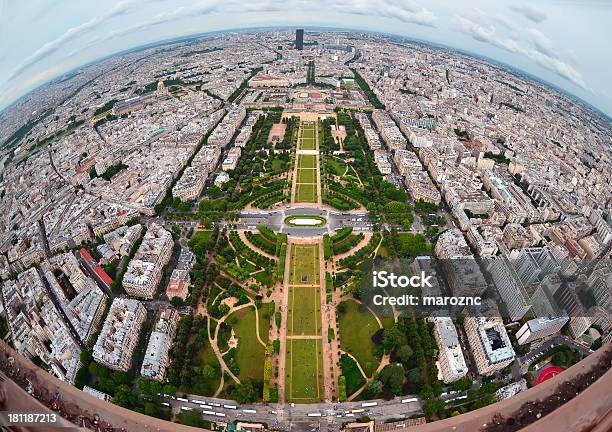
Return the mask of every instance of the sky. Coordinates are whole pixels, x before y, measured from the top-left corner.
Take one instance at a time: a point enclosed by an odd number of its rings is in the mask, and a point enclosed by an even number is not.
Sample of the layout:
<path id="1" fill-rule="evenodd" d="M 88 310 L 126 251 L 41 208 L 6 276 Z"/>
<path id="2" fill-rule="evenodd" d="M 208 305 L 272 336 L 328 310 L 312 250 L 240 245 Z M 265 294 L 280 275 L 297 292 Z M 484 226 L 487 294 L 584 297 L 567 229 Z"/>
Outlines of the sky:
<path id="1" fill-rule="evenodd" d="M 530 73 L 560 87 L 592 104 L 612 117 L 612 29 L 612 0 L 296 0 L 107 0 L 98 2 L 77 0 L 0 0 L 0 110 L 34 88 L 73 69 L 107 55 L 152 42 L 198 33 L 231 29 L 271 26 L 338 27 L 383 32 L 421 39 L 486 56 Z"/>

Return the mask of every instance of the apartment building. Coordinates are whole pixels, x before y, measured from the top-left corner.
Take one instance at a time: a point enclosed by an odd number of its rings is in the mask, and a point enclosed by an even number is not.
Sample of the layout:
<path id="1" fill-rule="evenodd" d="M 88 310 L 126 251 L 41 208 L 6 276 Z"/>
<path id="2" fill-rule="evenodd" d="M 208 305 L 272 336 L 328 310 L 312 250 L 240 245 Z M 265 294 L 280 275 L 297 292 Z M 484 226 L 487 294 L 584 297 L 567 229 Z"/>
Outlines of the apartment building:
<path id="1" fill-rule="evenodd" d="M 473 356 L 476 362 L 477 368 L 480 375 L 491 375 L 503 369 L 512 363 L 515 357 L 515 353 L 502 321 L 500 317 L 475 317 L 467 316 L 464 321 L 464 325 Z"/>
<path id="2" fill-rule="evenodd" d="M 166 266 L 171 256 L 174 244 L 171 233 L 156 223 L 151 223 L 134 258 L 129 264 L 123 279 L 123 284 L 124 288 L 129 295 L 146 299 L 152 299 L 156 289 L 161 279 L 164 267 Z"/>
<path id="3" fill-rule="evenodd" d="M 93 357 L 95 361 L 111 369 L 121 371 L 128 371 L 131 366 L 133 352 L 137 345 L 140 334 L 140 330 L 146 318 L 146 308 L 138 301 L 133 299 L 121 298 L 115 298 L 112 304 L 99 336 L 93 349 Z"/>
<path id="4" fill-rule="evenodd" d="M 174 308 L 166 307 L 160 311 L 160 316 L 149 339 L 145 355 L 140 372 L 142 376 L 158 381 L 163 382 L 169 362 L 168 354 L 176 333 L 176 327 L 179 320 L 179 314 Z"/>
<path id="5" fill-rule="evenodd" d="M 430 320 L 434 323 L 434 334 L 439 350 L 438 363 L 439 369 L 442 374 L 443 380 L 446 384 L 456 381 L 466 376 L 468 370 L 455 326 L 451 318 L 447 317 L 435 317 Z"/>

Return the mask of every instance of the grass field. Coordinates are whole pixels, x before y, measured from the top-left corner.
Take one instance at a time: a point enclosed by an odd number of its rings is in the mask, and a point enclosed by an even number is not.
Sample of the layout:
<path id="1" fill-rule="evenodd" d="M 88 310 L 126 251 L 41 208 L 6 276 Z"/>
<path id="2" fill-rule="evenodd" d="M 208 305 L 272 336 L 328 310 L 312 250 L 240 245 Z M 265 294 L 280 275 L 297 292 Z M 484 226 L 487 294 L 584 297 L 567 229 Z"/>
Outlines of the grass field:
<path id="1" fill-rule="evenodd" d="M 316 170 L 314 169 L 299 169 L 298 172 L 297 182 L 300 184 L 305 183 L 316 184 Z"/>
<path id="2" fill-rule="evenodd" d="M 289 336 L 300 335 L 321 335 L 321 296 L 319 287 L 289 287 L 289 302 L 287 331 Z"/>
<path id="3" fill-rule="evenodd" d="M 324 396 L 323 379 L 322 348 L 320 339 L 287 339 L 287 346 L 286 390 L 286 398 L 290 401 L 300 403 L 310 403 L 321 402 Z"/>
<path id="4" fill-rule="evenodd" d="M 313 155 L 302 154 L 298 155 L 298 168 L 316 169 L 316 156 L 314 155 Z"/>
<path id="5" fill-rule="evenodd" d="M 300 244 L 293 244 L 291 247 L 291 268 L 289 281 L 290 285 L 319 285 L 319 272 L 320 268 L 319 261 L 319 248 L 318 244 L 308 244 L 304 245 Z"/>
<path id="6" fill-rule="evenodd" d="M 315 123 L 302 123 L 301 128 L 301 136 L 300 145 L 299 149 L 304 150 L 316 150 L 315 135 Z"/>
<path id="7" fill-rule="evenodd" d="M 254 307 L 250 307 L 235 312 L 226 320 L 227 324 L 231 326 L 238 341 L 238 345 L 236 349 L 235 359 L 240 369 L 239 377 L 241 380 L 248 379 L 259 381 L 263 381 L 263 365 L 265 358 L 264 348 L 259 342 L 256 335 L 256 317 Z"/>
<path id="8" fill-rule="evenodd" d="M 317 203 L 316 184 L 298 184 L 296 191 L 296 202 L 311 203 Z"/>
<path id="9" fill-rule="evenodd" d="M 296 183 L 296 202 L 308 202 L 312 203 L 317 202 L 317 181 L 316 156 L 312 155 L 298 155 L 298 169 Z"/>
<path id="10" fill-rule="evenodd" d="M 343 350 L 353 355 L 359 362 L 365 372 L 369 377 L 375 371 L 379 363 L 379 359 L 374 355 L 374 344 L 371 338 L 380 328 L 372 313 L 368 311 L 362 312 L 358 303 L 351 300 L 341 303 L 340 309 L 344 309 L 344 312 L 338 314 L 338 320 L 340 335 L 340 345 Z"/>

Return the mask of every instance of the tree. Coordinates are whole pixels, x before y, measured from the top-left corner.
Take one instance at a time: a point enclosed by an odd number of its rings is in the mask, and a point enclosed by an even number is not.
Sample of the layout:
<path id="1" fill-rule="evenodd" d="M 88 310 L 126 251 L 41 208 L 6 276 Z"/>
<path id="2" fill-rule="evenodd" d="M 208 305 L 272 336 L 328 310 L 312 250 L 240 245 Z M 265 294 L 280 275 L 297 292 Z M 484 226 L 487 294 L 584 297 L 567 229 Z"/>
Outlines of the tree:
<path id="1" fill-rule="evenodd" d="M 398 345 L 404 341 L 404 336 L 403 334 L 396 325 L 391 327 L 384 330 L 383 339 L 383 345 L 386 352 L 390 352 L 394 347 Z"/>
<path id="2" fill-rule="evenodd" d="M 175 307 L 179 307 L 183 306 L 183 300 L 181 297 L 175 296 L 171 298 L 171 304 Z"/>
<path id="3" fill-rule="evenodd" d="M 212 378 L 214 375 L 215 377 L 216 372 L 215 368 L 208 364 L 206 364 L 203 368 L 202 366 L 201 375 L 205 378 Z"/>
<path id="4" fill-rule="evenodd" d="M 163 387 L 163 393 L 173 397 L 177 396 L 176 395 L 176 389 L 173 385 L 169 384 L 165 384 Z"/>
<path id="5" fill-rule="evenodd" d="M 403 363 L 405 363 L 410 359 L 413 354 L 413 351 L 409 345 L 400 345 L 396 350 L 395 354 L 399 360 Z"/>
<path id="6" fill-rule="evenodd" d="M 142 376 L 140 376 L 137 380 L 137 384 L 138 388 L 142 393 L 147 394 L 151 394 L 151 391 L 150 380 Z"/>
<path id="7" fill-rule="evenodd" d="M 131 408 L 135 406 L 137 402 L 137 397 L 132 393 L 130 389 L 126 384 L 121 384 L 113 396 L 112 402 L 117 405 L 127 408 Z"/>
<path id="8" fill-rule="evenodd" d="M 252 382 L 246 379 L 236 386 L 231 394 L 232 396 L 238 403 L 243 404 L 251 403 L 257 400 L 258 396 L 256 392 Z"/>
<path id="9" fill-rule="evenodd" d="M 405 372 L 403 367 L 400 365 L 394 364 L 390 364 L 385 366 L 381 372 L 379 378 L 385 388 L 389 389 L 392 393 L 396 394 L 400 394 L 402 386 L 404 382 L 404 376 Z"/>

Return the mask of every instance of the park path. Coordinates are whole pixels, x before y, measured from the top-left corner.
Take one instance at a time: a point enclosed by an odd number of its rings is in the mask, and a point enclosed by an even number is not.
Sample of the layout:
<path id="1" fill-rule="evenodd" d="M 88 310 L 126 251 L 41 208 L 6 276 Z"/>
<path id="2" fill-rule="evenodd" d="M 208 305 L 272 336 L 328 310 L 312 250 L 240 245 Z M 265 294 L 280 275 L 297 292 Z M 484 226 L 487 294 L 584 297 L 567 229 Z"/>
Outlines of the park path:
<path id="1" fill-rule="evenodd" d="M 372 378 L 366 378 L 366 383 L 359 389 L 349 397 L 348 396 L 347 401 L 351 401 L 358 397 L 365 389 L 373 379 L 373 377 L 377 375 L 383 368 L 389 364 L 390 364 L 390 360 L 389 355 L 384 355 L 381 360 L 380 364 L 375 372 L 372 376 Z"/>
<path id="2" fill-rule="evenodd" d="M 290 201 L 293 205 L 296 201 L 296 193 L 297 187 L 298 169 L 299 159 L 297 155 L 297 152 L 300 147 L 301 139 L 301 132 L 302 126 L 301 121 L 298 129 L 296 143 L 295 161 L 294 165 L 292 179 L 291 194 Z"/>
<path id="3" fill-rule="evenodd" d="M 217 325 L 215 329 L 215 333 L 214 338 L 210 339 L 211 346 L 221 366 L 222 372 L 227 372 L 230 377 L 237 383 L 240 384 L 239 378 L 234 375 L 225 362 L 218 346 L 218 334 L 222 323 L 230 316 L 237 311 L 251 306 L 255 307 L 254 303 L 251 301 L 239 306 L 235 306 L 231 307 L 228 313 L 218 320 Z"/>
<path id="4" fill-rule="evenodd" d="M 350 353 L 346 351 L 342 350 L 341 349 L 341 353 L 346 355 L 353 359 L 355 362 L 359 370 L 363 377 L 366 381 L 369 379 L 358 360 Z"/>
<path id="5" fill-rule="evenodd" d="M 254 250 L 260 254 L 268 258 L 272 259 L 276 261 L 277 257 L 275 256 L 270 254 L 252 243 L 247 239 L 245 232 L 246 230 L 237 230 L 237 232 L 241 240 L 252 249 Z M 252 231 L 254 230 L 250 230 L 248 231 Z"/>
<path id="6" fill-rule="evenodd" d="M 289 237 L 287 244 L 286 251 L 284 278 L 282 288 L 282 294 L 281 301 L 279 304 L 279 309 L 281 313 L 281 324 L 278 332 L 280 343 L 280 350 L 278 358 L 278 385 L 279 403 L 285 403 L 286 399 L 286 360 L 287 338 L 287 318 L 288 303 L 289 283 L 291 264 L 291 247 L 293 243 Z"/>
<path id="7" fill-rule="evenodd" d="M 352 255 L 358 250 L 366 246 L 369 242 L 373 235 L 373 233 L 371 232 L 363 232 L 364 236 L 364 238 L 354 247 L 347 252 L 338 255 L 334 255 L 334 261 L 337 263 L 342 259 Z"/>
<path id="8" fill-rule="evenodd" d="M 316 156 L 316 185 L 317 201 L 317 205 L 322 205 L 321 182 L 320 156 L 319 139 L 319 131 L 318 120 L 314 125 L 314 129 Z M 322 260 L 322 254 L 321 257 Z"/>
<path id="9" fill-rule="evenodd" d="M 261 338 L 260 332 L 259 317 L 259 311 L 255 304 L 254 306 L 255 310 L 256 324 L 256 335 L 258 340 L 261 345 L 265 348 L 267 345 Z"/>
<path id="10" fill-rule="evenodd" d="M 321 336 L 322 347 L 324 398 L 326 402 L 330 403 L 338 394 L 334 370 L 334 365 L 333 346 L 330 344 L 327 336 L 329 328 L 333 328 L 330 324 L 330 311 L 333 312 L 326 300 L 326 289 L 325 285 L 326 271 L 326 264 L 324 258 L 323 242 L 319 239 L 318 243 L 319 251 L 319 273 L 321 308 Z"/>

